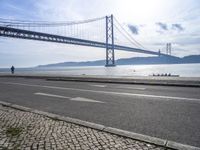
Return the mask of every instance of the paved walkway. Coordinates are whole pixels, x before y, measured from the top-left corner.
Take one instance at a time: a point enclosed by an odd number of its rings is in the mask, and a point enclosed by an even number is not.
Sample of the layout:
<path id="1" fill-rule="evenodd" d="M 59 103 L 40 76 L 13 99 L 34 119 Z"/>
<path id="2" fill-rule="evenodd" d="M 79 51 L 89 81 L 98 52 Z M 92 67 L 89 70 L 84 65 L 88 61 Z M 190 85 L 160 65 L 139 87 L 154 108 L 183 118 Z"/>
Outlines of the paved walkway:
<path id="1" fill-rule="evenodd" d="M 26 112 L 7 107 L 0 105 L 0 150 L 9 150 L 7 149 L 15 150 L 19 149 L 20 150 L 36 149 L 40 150 L 47 149 L 63 149 L 72 150 L 76 149 L 83 150 L 97 150 L 99 149 L 103 150 L 109 149 L 113 150 L 117 149 L 124 150 L 153 150 L 151 149 L 160 150 L 164 150 L 164 148 L 151 144 L 134 140 L 132 139 L 122 137 L 108 133 L 85 127 L 66 122 L 53 119 L 40 115 L 34 113 Z"/>

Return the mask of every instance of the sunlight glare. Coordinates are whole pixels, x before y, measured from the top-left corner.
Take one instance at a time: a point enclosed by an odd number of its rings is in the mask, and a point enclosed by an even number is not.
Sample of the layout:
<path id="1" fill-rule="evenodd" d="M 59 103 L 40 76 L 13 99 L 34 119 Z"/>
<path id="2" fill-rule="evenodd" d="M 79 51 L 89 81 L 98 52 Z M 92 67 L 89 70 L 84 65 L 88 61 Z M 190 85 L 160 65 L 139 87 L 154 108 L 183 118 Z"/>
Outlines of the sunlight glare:
<path id="1" fill-rule="evenodd" d="M 164 1 L 156 0 L 126 0 L 124 1 L 118 0 L 118 8 L 122 11 L 119 11 L 123 14 L 120 14 L 122 18 L 131 18 L 126 16 L 131 16 L 135 21 L 143 23 L 153 19 L 160 15 L 161 13 L 162 8 Z"/>

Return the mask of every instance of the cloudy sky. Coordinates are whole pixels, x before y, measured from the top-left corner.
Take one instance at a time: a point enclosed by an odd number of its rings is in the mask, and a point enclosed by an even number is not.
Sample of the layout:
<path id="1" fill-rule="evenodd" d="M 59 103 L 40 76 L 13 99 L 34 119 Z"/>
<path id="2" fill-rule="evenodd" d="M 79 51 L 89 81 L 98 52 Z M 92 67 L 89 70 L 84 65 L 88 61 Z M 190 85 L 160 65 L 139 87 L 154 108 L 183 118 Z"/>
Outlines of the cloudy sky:
<path id="1" fill-rule="evenodd" d="M 68 21 L 81 20 L 105 16 L 108 15 L 113 14 L 122 25 L 127 29 L 130 34 L 146 48 L 155 51 L 159 49 L 163 52 L 165 52 L 165 46 L 168 42 L 172 43 L 172 54 L 181 57 L 194 54 L 200 54 L 200 26 L 199 28 L 200 20 L 200 0 L 36 0 L 0 0 L 0 18 L 24 20 L 51 21 Z M 17 67 L 26 67 L 59 62 L 72 61 L 78 61 L 97 60 L 105 58 L 105 49 L 92 48 L 62 44 L 25 40 L 15 39 L 0 37 L 0 67 L 9 67 L 14 64 Z M 116 59 L 129 57 L 142 56 L 139 54 L 120 51 L 116 51 Z"/>

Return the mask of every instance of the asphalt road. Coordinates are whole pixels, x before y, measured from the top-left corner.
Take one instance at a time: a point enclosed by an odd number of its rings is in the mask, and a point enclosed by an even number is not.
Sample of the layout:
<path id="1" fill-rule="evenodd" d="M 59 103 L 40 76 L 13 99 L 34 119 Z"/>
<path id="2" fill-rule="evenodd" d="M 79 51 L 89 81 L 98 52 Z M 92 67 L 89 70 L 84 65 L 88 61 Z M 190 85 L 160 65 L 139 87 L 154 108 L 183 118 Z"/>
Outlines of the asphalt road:
<path id="1" fill-rule="evenodd" d="M 185 87 L 138 85 L 91 83 L 87 82 L 72 82 L 52 81 L 48 81 L 40 79 L 7 78 L 6 78 L 0 78 L 0 101 L 4 101 L 53 113 L 83 120 L 138 133 L 170 140 L 189 145 L 200 147 L 200 88 Z"/>

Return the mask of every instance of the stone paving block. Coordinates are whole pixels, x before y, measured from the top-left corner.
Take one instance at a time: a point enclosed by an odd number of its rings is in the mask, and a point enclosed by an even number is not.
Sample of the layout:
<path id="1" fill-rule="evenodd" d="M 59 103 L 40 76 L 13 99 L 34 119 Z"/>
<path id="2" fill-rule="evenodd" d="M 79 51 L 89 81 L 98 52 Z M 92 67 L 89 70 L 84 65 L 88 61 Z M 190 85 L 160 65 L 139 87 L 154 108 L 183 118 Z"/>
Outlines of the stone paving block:
<path id="1" fill-rule="evenodd" d="M 42 150 L 46 149 L 50 150 L 55 149 L 63 150 L 61 149 L 84 150 L 92 150 L 90 149 L 98 150 L 102 149 L 115 150 L 121 150 L 128 149 L 135 150 L 139 149 L 144 150 L 151 150 L 155 149 L 160 150 L 164 150 L 164 148 L 160 146 L 139 141 L 109 133 L 101 131 L 105 126 L 99 126 L 99 130 L 94 129 L 92 128 L 93 124 L 88 122 L 89 127 L 78 125 L 81 121 L 77 120 L 73 123 L 69 123 L 66 118 L 62 121 L 58 119 L 51 119 L 57 117 L 55 114 L 46 113 L 48 117 L 47 118 L 44 112 L 41 116 L 38 111 L 32 111 L 28 112 L 0 105 L 0 150 L 4 148 L 14 149 L 23 149 L 27 150 L 29 149 L 38 150 Z M 7 132 L 10 127 L 12 132 L 17 132 L 17 134 L 9 135 Z"/>

